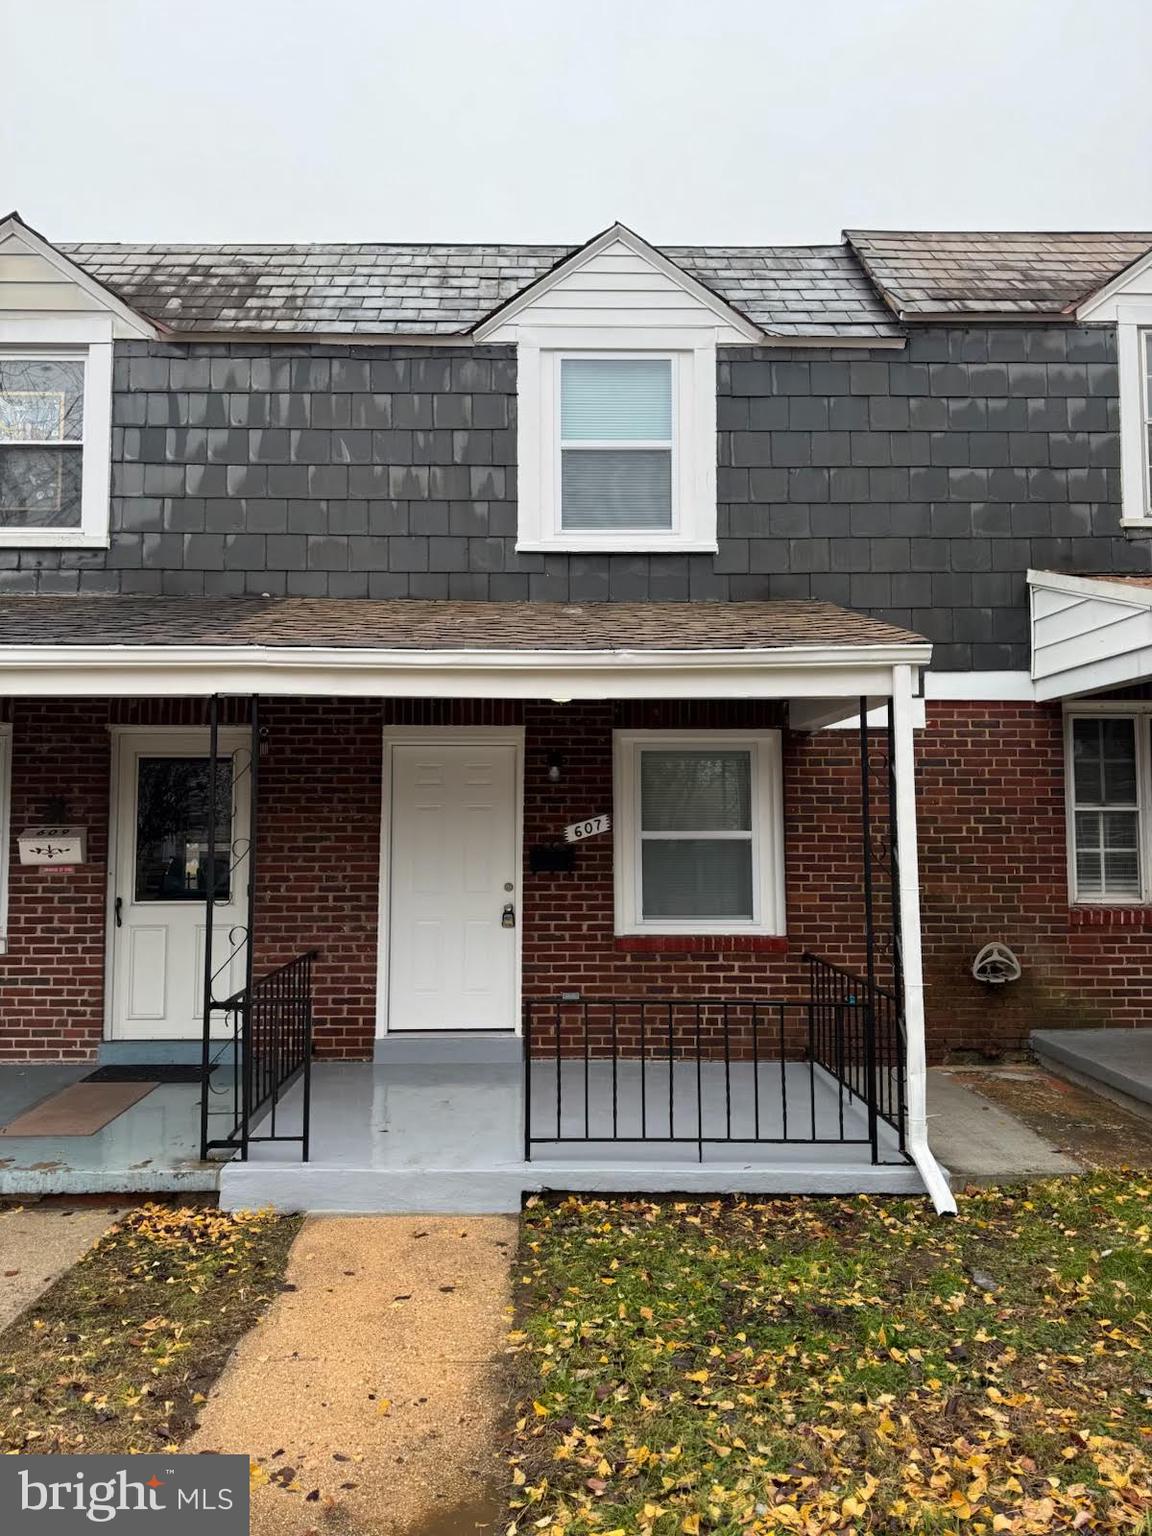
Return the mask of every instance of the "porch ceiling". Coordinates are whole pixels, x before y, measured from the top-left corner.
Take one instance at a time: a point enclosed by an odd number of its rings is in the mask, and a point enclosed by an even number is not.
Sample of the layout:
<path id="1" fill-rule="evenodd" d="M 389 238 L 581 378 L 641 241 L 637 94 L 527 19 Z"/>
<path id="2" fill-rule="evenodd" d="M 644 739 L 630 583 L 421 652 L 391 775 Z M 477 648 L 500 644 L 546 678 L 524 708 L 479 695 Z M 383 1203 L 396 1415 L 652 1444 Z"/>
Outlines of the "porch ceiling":
<path id="1" fill-rule="evenodd" d="M 862 614 L 818 601 L 711 603 L 583 604 L 244 598 L 52 597 L 0 598 L 0 694 L 132 692 L 194 694 L 222 692 L 507 696 L 788 696 L 888 694 L 894 665 L 926 666 L 931 648 L 921 636 Z"/>

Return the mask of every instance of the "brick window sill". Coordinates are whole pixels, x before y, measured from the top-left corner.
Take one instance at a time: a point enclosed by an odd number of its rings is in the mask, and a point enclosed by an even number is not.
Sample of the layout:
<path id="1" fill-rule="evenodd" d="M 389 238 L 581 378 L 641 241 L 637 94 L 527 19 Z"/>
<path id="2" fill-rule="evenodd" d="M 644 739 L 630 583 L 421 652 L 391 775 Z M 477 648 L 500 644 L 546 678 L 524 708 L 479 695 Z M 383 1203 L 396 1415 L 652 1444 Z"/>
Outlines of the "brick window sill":
<path id="1" fill-rule="evenodd" d="M 757 934 L 705 934 L 701 935 L 679 934 L 638 934 L 617 936 L 614 940 L 614 950 L 624 953 L 733 953 L 756 952 L 788 953 L 789 941 L 786 936 Z"/>
<path id="2" fill-rule="evenodd" d="M 1152 905 L 1112 906 L 1085 906 L 1070 907 L 1068 927 L 1073 928 L 1083 927 L 1096 928 L 1152 928 Z"/>

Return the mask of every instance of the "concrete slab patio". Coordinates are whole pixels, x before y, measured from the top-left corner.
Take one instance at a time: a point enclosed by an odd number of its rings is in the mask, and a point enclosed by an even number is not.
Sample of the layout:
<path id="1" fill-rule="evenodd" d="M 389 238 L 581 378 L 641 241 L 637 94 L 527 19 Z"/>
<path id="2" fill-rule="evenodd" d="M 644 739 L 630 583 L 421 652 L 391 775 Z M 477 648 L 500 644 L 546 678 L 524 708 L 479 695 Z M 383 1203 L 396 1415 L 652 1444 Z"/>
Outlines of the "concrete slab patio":
<path id="1" fill-rule="evenodd" d="M 1073 1174 L 1083 1170 L 1076 1160 L 1057 1149 L 1018 1118 L 965 1085 L 963 1074 L 938 1067 L 928 1071 L 928 1131 L 933 1150 L 956 1184 L 966 1182 L 990 1184 Z"/>

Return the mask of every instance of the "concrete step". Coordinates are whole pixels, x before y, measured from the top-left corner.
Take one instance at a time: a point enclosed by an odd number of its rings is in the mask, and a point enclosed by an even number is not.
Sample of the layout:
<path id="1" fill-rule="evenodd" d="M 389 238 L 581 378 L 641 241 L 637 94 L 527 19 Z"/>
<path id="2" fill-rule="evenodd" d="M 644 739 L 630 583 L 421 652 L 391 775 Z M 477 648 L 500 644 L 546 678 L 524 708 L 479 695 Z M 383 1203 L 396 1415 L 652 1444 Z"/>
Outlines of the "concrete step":
<path id="1" fill-rule="evenodd" d="M 375 1040 L 373 1062 L 395 1065 L 496 1065 L 521 1062 L 523 1050 L 521 1036 L 509 1033 L 494 1034 L 479 1032 L 445 1031 L 388 1034 Z"/>
<path id="2" fill-rule="evenodd" d="M 219 1198 L 222 1209 L 271 1208 L 284 1212 L 321 1212 L 355 1214 L 496 1214 L 520 1211 L 524 1196 L 549 1191 L 603 1193 L 676 1193 L 695 1198 L 730 1193 L 773 1195 L 825 1194 L 924 1195 L 924 1186 L 916 1169 L 910 1165 L 870 1166 L 798 1162 L 760 1167 L 619 1162 L 612 1165 L 544 1162 L 476 1168 L 362 1168 L 232 1161 L 221 1169 Z"/>
<path id="3" fill-rule="evenodd" d="M 1152 1029 L 1097 1029 L 1093 1030 L 1055 1030 L 1033 1031 L 1029 1043 L 1041 1066 L 1068 1080 L 1102 1094 L 1132 1112 L 1152 1119 Z"/>

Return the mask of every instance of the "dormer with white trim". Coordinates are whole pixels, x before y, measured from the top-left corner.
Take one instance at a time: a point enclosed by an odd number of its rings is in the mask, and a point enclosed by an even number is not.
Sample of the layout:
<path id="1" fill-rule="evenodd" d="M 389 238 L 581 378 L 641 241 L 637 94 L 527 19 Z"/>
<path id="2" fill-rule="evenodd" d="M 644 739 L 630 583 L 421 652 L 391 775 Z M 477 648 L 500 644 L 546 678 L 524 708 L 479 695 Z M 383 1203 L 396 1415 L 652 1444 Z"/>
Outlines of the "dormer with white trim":
<path id="1" fill-rule="evenodd" d="M 1129 528 L 1152 528 L 1152 253 L 1151 249 L 1077 306 L 1076 320 L 1096 323 L 1109 322 L 1116 324 L 1120 401 L 1122 525 Z"/>
<path id="2" fill-rule="evenodd" d="M 518 357 L 518 550 L 546 552 L 716 552 L 716 346 L 765 342 L 764 330 L 631 231 L 617 223 L 482 321 L 474 332 L 475 340 L 516 344 Z"/>
<path id="3" fill-rule="evenodd" d="M 109 516 L 112 370 L 114 338 L 154 338 L 155 328 L 13 214 L 0 220 L 0 547 L 101 547 L 108 544 Z"/>

